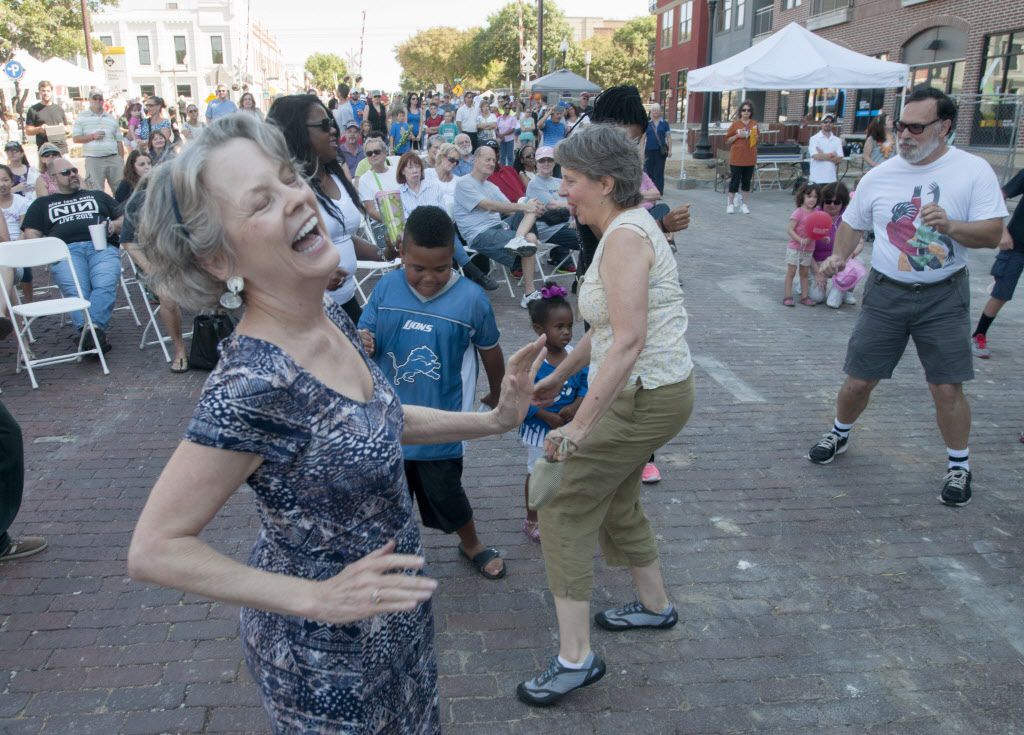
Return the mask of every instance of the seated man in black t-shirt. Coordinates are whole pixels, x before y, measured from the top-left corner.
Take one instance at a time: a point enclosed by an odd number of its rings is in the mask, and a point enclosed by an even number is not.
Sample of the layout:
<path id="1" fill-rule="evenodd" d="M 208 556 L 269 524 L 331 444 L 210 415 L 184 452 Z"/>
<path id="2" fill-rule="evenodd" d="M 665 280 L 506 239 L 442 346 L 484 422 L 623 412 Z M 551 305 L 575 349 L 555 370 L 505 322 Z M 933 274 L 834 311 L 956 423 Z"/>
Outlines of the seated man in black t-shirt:
<path id="1" fill-rule="evenodd" d="M 79 172 L 67 159 L 58 159 L 51 164 L 58 184 L 58 193 L 40 197 L 33 201 L 25 215 L 22 232 L 23 239 L 53 236 L 63 240 L 68 246 L 83 296 L 90 301 L 89 313 L 96 329 L 101 348 L 106 352 L 110 349 L 106 334 L 116 299 L 116 291 L 121 271 L 120 253 L 115 236 L 106 247 L 97 251 L 90 236 L 89 225 L 107 223 L 108 236 L 114 236 L 120 231 L 121 219 L 120 204 L 103 191 L 82 190 Z M 65 261 L 52 266 L 53 276 L 65 298 L 77 296 L 71 270 Z M 80 312 L 73 312 L 72 321 L 77 330 L 75 338 L 79 343 L 85 319 Z"/>

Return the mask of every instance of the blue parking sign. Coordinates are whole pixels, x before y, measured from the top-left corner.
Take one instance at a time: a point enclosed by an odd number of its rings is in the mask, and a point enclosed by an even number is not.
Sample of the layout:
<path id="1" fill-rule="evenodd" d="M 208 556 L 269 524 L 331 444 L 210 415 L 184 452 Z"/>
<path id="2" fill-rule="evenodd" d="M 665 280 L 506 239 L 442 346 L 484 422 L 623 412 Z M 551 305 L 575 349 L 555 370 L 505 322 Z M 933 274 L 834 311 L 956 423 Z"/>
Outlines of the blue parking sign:
<path id="1" fill-rule="evenodd" d="M 5 74 L 11 79 L 15 81 L 19 80 L 24 76 L 25 70 L 24 66 L 16 60 L 10 60 L 4 67 Z"/>

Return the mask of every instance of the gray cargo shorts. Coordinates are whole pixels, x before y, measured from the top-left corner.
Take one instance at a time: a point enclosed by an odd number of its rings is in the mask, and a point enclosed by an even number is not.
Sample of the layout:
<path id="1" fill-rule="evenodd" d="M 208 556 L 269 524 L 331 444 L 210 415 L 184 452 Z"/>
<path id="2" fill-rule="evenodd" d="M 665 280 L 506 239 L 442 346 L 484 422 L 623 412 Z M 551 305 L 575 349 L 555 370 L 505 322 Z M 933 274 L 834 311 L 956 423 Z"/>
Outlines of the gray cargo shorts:
<path id="1" fill-rule="evenodd" d="M 967 269 L 963 268 L 945 280 L 932 284 L 912 284 L 896 281 L 872 269 L 865 281 L 861 311 L 849 341 L 843 371 L 852 377 L 867 380 L 889 379 L 901 359 L 909 338 L 913 338 L 928 383 L 935 385 L 958 384 L 973 379 L 974 373 L 970 342 L 971 326 L 969 312 L 970 293 Z"/>

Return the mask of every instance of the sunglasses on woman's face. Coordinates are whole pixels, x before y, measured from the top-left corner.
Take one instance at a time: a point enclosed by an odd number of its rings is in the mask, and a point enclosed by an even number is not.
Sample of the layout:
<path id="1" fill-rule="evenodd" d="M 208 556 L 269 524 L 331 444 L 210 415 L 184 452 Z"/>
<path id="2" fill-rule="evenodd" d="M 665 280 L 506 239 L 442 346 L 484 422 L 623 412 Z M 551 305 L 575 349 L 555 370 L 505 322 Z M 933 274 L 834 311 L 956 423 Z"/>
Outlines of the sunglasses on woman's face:
<path id="1" fill-rule="evenodd" d="M 741 111 L 741 113 L 748 113 L 752 114 L 752 110 L 748 108 L 743 108 Z"/>
<path id="2" fill-rule="evenodd" d="M 319 128 L 323 132 L 330 132 L 334 125 L 334 121 L 330 118 L 325 118 L 317 123 L 313 124 L 307 124 L 307 128 Z"/>
<path id="3" fill-rule="evenodd" d="M 839 200 L 835 199 L 823 199 L 822 202 L 823 205 L 840 205 L 843 203 Z"/>
<path id="4" fill-rule="evenodd" d="M 456 165 L 460 162 L 461 158 L 446 157 L 446 160 L 450 163 L 454 165 Z"/>

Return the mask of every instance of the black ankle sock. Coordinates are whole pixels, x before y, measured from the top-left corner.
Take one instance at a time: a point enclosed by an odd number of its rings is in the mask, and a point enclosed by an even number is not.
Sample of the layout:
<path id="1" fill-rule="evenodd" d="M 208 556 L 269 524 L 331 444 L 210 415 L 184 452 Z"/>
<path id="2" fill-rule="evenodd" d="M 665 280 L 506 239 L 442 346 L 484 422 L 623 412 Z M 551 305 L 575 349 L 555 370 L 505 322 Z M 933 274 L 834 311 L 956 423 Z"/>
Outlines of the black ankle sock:
<path id="1" fill-rule="evenodd" d="M 974 335 L 980 334 L 985 336 L 989 327 L 993 322 L 995 317 L 989 317 L 983 313 L 980 317 Z"/>

